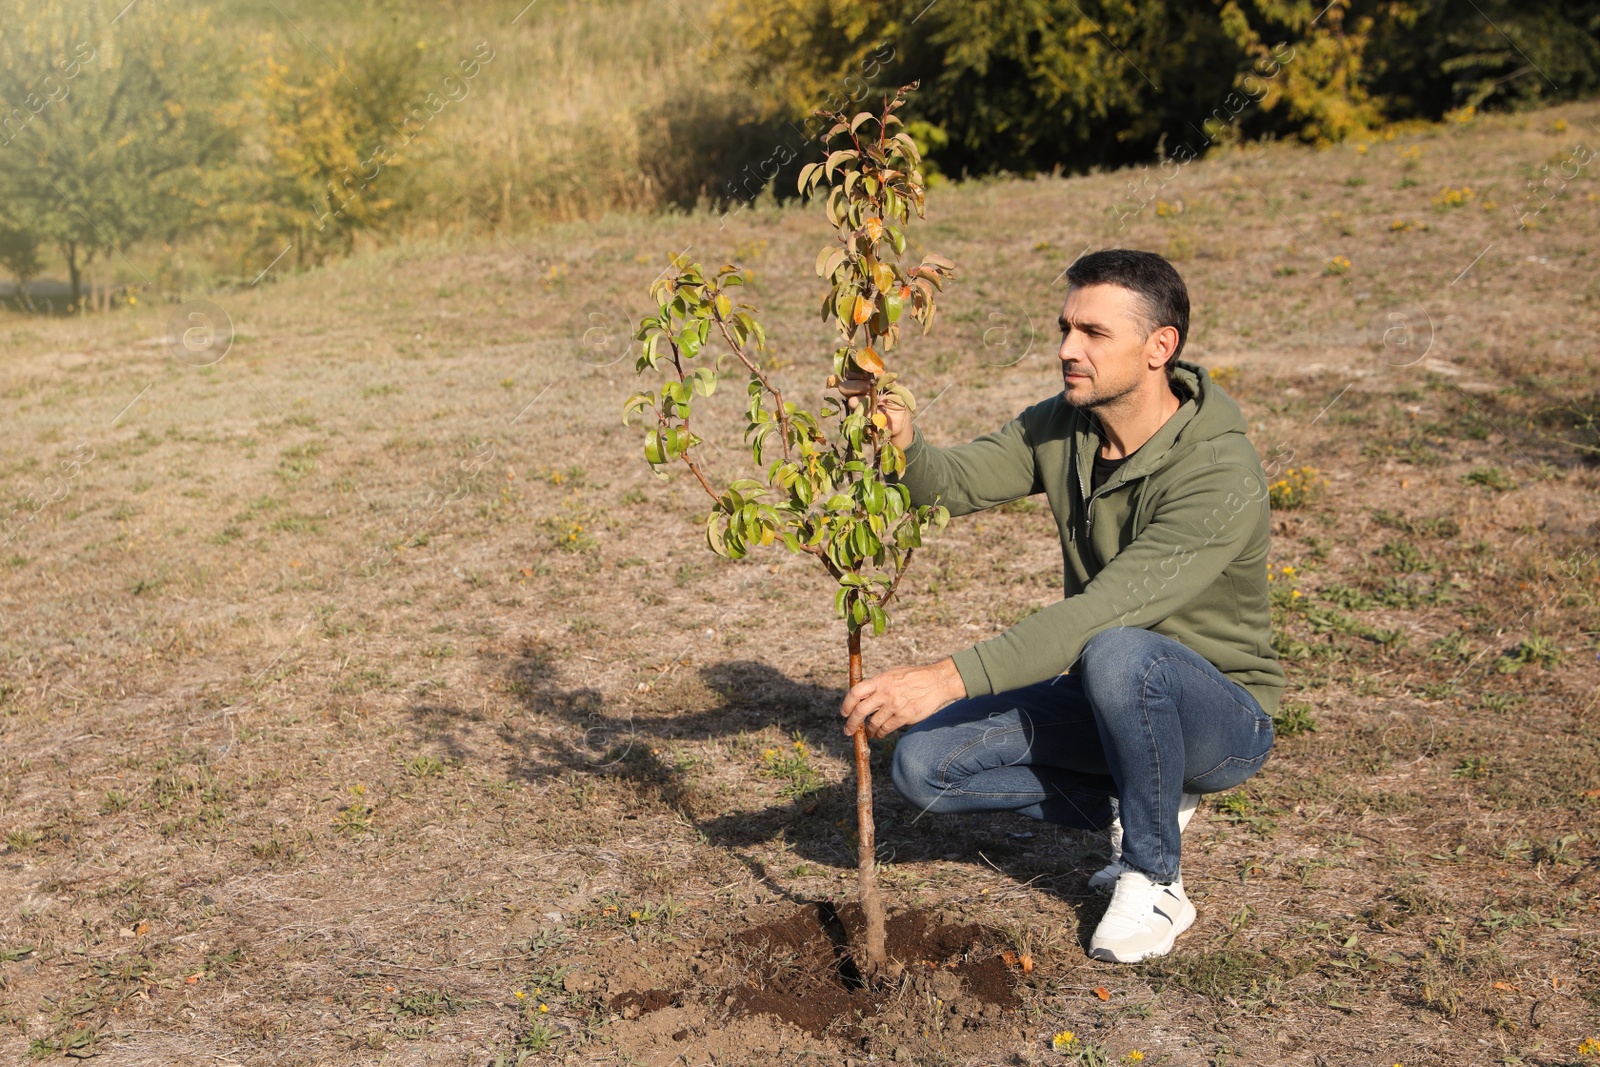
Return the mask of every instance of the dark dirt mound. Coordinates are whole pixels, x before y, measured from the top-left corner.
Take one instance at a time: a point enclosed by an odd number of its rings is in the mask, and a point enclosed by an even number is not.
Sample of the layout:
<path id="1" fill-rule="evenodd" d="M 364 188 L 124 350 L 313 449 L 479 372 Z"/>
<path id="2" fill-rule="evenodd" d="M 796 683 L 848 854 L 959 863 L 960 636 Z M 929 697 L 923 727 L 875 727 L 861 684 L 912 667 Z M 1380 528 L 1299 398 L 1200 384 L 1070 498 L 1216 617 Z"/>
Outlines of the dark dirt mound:
<path id="1" fill-rule="evenodd" d="M 641 991 L 626 991 L 614 997 L 610 1003 L 611 1010 L 620 1013 L 626 1018 L 636 1018 L 642 1014 L 662 1009 L 671 1005 L 678 999 L 671 991 L 664 989 L 650 989 Z"/>
<path id="2" fill-rule="evenodd" d="M 869 1038 L 866 1026 L 879 1017 L 897 1015 L 908 997 L 940 1006 L 957 1028 L 980 1029 L 1020 1003 L 1013 989 L 1017 975 L 1002 957 L 1003 935 L 980 925 L 941 922 L 936 912 L 914 909 L 888 918 L 887 951 L 892 966 L 884 980 L 871 985 L 864 981 L 860 940 L 863 921 L 859 905 L 818 901 L 776 911 L 773 919 L 701 943 L 693 970 L 708 982 L 699 990 L 633 989 L 615 996 L 610 1007 L 630 1019 L 700 996 L 715 1013 L 736 1017 L 768 1015 L 797 1026 L 814 1037 L 858 1044 Z"/>

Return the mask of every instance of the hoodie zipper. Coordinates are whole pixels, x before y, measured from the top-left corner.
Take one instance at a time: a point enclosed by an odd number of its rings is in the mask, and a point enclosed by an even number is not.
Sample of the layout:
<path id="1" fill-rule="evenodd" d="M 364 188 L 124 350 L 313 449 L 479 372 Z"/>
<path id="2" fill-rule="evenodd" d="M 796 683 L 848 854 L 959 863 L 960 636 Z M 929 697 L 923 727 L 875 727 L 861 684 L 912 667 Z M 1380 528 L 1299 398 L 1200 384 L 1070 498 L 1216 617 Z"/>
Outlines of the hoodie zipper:
<path id="1" fill-rule="evenodd" d="M 1085 501 L 1085 516 L 1086 520 L 1085 541 L 1089 542 L 1092 535 L 1092 495 L 1085 495 L 1083 486 L 1081 464 L 1075 466 L 1075 472 L 1078 482 L 1080 495 Z"/>

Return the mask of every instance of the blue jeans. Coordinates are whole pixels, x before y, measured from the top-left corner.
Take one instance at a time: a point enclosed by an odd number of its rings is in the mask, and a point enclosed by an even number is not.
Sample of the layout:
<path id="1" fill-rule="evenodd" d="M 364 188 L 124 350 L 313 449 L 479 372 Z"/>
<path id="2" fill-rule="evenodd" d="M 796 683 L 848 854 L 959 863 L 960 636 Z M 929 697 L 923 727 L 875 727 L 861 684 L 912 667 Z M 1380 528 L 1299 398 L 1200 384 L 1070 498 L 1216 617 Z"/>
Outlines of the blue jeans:
<path id="1" fill-rule="evenodd" d="M 894 749 L 892 780 L 903 797 L 924 812 L 959 813 L 1007 811 L 1079 829 L 1104 829 L 1118 813 L 1123 827 L 1123 861 L 1164 882 L 1180 873 L 1181 839 L 1176 816 L 1183 792 L 1202 794 L 1230 789 L 1257 773 L 1273 744 L 1273 722 L 1247 690 L 1228 679 L 1208 661 L 1178 641 L 1142 628 L 1116 627 L 1091 636 L 1073 672 L 1008 692 L 958 700 L 907 730 Z"/>

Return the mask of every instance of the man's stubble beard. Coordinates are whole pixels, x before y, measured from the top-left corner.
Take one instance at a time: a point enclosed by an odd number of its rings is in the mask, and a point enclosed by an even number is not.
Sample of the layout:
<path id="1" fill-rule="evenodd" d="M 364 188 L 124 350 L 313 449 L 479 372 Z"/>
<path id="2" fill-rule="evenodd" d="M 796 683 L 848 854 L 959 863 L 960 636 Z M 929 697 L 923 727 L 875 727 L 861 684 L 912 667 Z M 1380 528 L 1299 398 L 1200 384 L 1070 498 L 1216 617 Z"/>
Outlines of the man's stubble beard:
<path id="1" fill-rule="evenodd" d="M 1074 399 L 1066 387 L 1064 379 L 1062 396 L 1069 405 L 1091 414 L 1113 406 L 1136 391 L 1140 383 L 1135 381 L 1119 392 L 1103 396 L 1095 395 L 1092 389 L 1088 398 Z M 1091 386 L 1097 379 L 1090 378 Z"/>

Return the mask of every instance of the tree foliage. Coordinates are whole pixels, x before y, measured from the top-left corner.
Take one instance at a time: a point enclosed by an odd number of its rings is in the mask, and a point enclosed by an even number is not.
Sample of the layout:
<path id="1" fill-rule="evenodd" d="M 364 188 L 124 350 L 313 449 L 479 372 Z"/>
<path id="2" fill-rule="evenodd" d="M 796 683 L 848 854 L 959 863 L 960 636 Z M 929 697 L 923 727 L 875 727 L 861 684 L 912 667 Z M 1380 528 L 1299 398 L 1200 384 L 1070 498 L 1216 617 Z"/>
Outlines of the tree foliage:
<path id="1" fill-rule="evenodd" d="M 429 112 L 420 106 L 428 96 L 426 45 L 413 28 L 392 17 L 380 23 L 352 49 L 315 50 L 292 44 L 282 52 L 265 47 L 254 82 L 261 138 L 247 156 L 247 176 L 240 184 L 252 194 L 240 198 L 237 205 L 259 244 L 293 241 L 297 263 L 317 263 L 332 251 L 348 251 L 357 233 L 382 227 L 406 201 L 408 174 L 401 168 L 416 151 L 406 151 L 416 133 L 426 128 Z"/>
<path id="2" fill-rule="evenodd" d="M 39 247 L 52 245 L 68 264 L 75 305 L 80 299 L 80 271 L 90 261 L 141 240 L 171 238 L 217 202 L 212 165 L 230 155 L 237 135 L 228 104 L 230 73 L 207 43 L 210 32 L 204 13 L 180 12 L 156 0 L 127 9 L 113 27 L 99 4 L 70 0 L 47 4 L 0 0 L 0 98 L 6 109 L 0 124 L 0 254 L 12 272 L 24 276 L 38 269 Z"/>
<path id="3" fill-rule="evenodd" d="M 724 0 L 719 22 L 724 36 L 754 51 L 773 113 L 796 116 L 833 93 L 888 41 L 894 46 L 887 79 L 925 79 L 908 119 L 925 122 L 944 144 L 930 155 L 946 171 L 1083 169 L 1146 158 L 1160 145 L 1188 141 L 1202 148 L 1219 133 L 1232 137 L 1291 135 L 1311 141 L 1339 140 L 1386 121 L 1441 117 L 1451 109 L 1520 106 L 1584 93 L 1600 86 L 1600 3 L 1541 0 L 1160 0 L 982 0 L 928 5 L 926 0 Z M 1226 132 L 1204 126 L 1229 94 L 1244 91 L 1260 107 L 1226 113 Z"/>
<path id="4" fill-rule="evenodd" d="M 711 271 L 681 256 L 672 256 L 668 273 L 651 288 L 659 309 L 640 323 L 638 372 L 665 370 L 668 378 L 656 391 L 635 393 L 625 404 L 624 421 L 642 413 L 650 424 L 643 441 L 644 458 L 659 472 L 681 460 L 713 501 L 704 523 L 707 545 L 723 558 L 742 559 L 752 548 L 780 543 L 791 553 L 815 555 L 838 584 L 834 607 L 852 631 L 867 628 L 880 635 L 889 623 L 886 608 L 908 563 L 930 530 L 944 528 L 949 512 L 941 506 L 911 506 L 908 490 L 890 480 L 905 464 L 904 454 L 889 438 L 879 402 L 891 392 L 914 409 L 915 399 L 885 366 L 885 355 L 899 345 L 906 316 L 928 329 L 936 314 L 936 296 L 955 268 L 951 261 L 930 253 L 913 265 L 904 259 L 910 217 L 924 214 L 924 196 L 917 145 L 899 127 L 899 94 L 878 113 L 829 114 L 828 157 L 803 169 L 798 187 L 803 195 L 825 188 L 825 209 L 837 236 L 817 253 L 816 273 L 828 283 L 819 312 L 840 331 L 827 388 L 835 391 L 815 414 L 786 398 L 755 356 L 767 337 L 753 306 L 741 299 L 745 274 L 732 263 Z M 748 373 L 745 439 L 761 478 L 742 478 L 719 490 L 711 485 L 693 450 L 703 441 L 690 425 L 696 397 L 710 397 L 730 362 Z M 839 388 L 845 379 L 870 382 L 873 387 L 852 411 Z"/>

